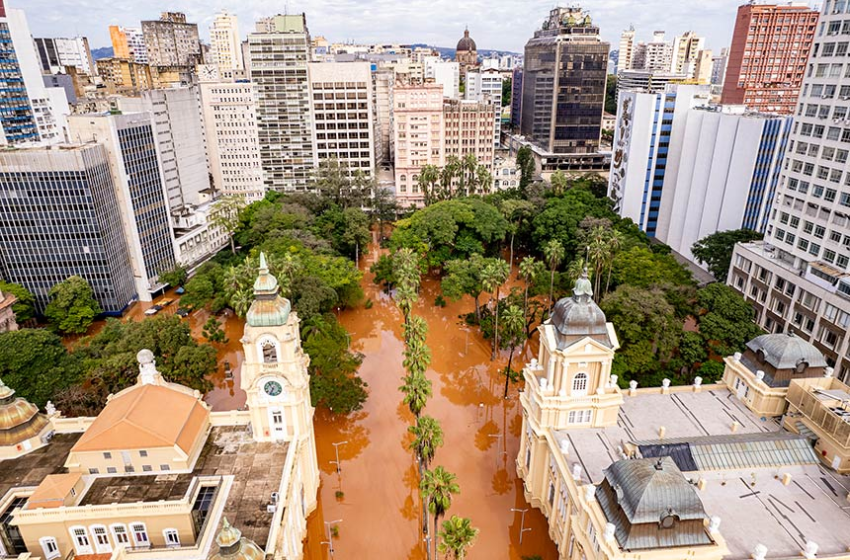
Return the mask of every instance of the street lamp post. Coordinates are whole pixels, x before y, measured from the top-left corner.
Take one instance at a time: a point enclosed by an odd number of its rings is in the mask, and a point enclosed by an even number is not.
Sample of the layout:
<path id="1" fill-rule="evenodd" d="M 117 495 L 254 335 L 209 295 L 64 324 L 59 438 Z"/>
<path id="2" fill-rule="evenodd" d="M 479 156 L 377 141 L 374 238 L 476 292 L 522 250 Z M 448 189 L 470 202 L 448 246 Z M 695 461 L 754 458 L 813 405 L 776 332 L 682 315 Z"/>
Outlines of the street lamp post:
<path id="1" fill-rule="evenodd" d="M 521 513 L 521 524 L 519 544 L 522 545 L 523 537 L 524 532 L 531 531 L 532 528 L 524 528 L 524 519 L 525 515 L 528 510 L 527 508 L 525 509 L 511 508 L 511 512 L 517 512 Z"/>
<path id="2" fill-rule="evenodd" d="M 334 556 L 333 538 L 330 530 L 331 526 L 343 522 L 342 518 L 334 521 L 326 521 L 324 522 L 326 529 L 327 541 L 322 541 L 321 544 L 327 544 L 329 548 L 329 555 L 332 560 Z"/>
<path id="3" fill-rule="evenodd" d="M 347 441 L 332 443 L 335 449 L 336 460 L 329 461 L 337 466 L 337 474 L 341 474 L 341 465 L 339 457 L 338 448 L 341 445 L 347 444 Z"/>

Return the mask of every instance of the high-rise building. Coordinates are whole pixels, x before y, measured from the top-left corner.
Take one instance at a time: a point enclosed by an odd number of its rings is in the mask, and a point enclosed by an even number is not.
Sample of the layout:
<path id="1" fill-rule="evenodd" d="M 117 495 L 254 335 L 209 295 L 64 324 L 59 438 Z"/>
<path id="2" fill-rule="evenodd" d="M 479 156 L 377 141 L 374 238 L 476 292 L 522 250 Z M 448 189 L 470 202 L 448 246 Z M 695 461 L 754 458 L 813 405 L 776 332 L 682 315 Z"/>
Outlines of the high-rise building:
<path id="1" fill-rule="evenodd" d="M 728 48 L 722 48 L 720 54 L 712 58 L 711 80 L 710 84 L 715 85 L 722 86 L 725 80 L 726 70 L 728 59 Z"/>
<path id="2" fill-rule="evenodd" d="M 700 50 L 697 54 L 694 72 L 692 78 L 697 84 L 704 85 L 710 84 L 714 65 L 714 58 L 711 50 Z"/>
<path id="3" fill-rule="evenodd" d="M 736 246 L 727 282 L 753 304 L 756 323 L 771 332 L 792 332 L 814 344 L 825 356 L 840 378 L 850 379 L 850 222 L 850 191 L 847 186 L 850 179 L 850 106 L 850 82 L 842 68 L 844 40 L 850 16 L 845 2 L 828 1 L 823 4 L 808 64 L 810 71 L 803 81 L 783 170 L 764 241 Z M 732 56 L 726 84 L 734 73 Z M 792 21 L 797 21 L 797 15 L 786 16 Z M 799 15 L 807 23 L 811 17 Z"/>
<path id="4" fill-rule="evenodd" d="M 425 61 L 424 65 L 425 79 L 430 79 L 443 86 L 444 90 L 444 97 L 455 98 L 459 97 L 460 79 L 460 67 L 458 62 L 442 60 L 437 57 L 431 57 L 435 59 Z"/>
<path id="5" fill-rule="evenodd" d="M 88 40 L 84 37 L 75 37 L 71 38 L 38 38 L 34 39 L 42 70 L 46 74 L 54 74 L 65 73 L 65 67 L 71 66 L 81 72 L 91 76 L 96 74 L 97 70 L 89 48 Z"/>
<path id="6" fill-rule="evenodd" d="M 368 62 L 350 62 L 346 63 L 309 63 L 308 68 L 310 87 L 311 110 L 314 120 L 314 150 L 318 162 L 334 158 L 351 177 L 358 171 L 370 179 L 375 173 L 373 97 L 371 67 Z"/>
<path id="7" fill-rule="evenodd" d="M 261 200 L 266 192 L 263 182 L 258 133 L 257 96 L 254 84 L 250 82 L 224 82 L 213 79 L 202 69 L 200 73 L 200 89 L 208 152 L 213 185 L 216 191 L 227 196 L 235 195 L 244 198 L 247 203 Z"/>
<path id="8" fill-rule="evenodd" d="M 609 44 L 601 40 L 598 27 L 592 23 L 590 16 L 577 7 L 552 9 L 545 23 L 526 44 L 524 61 L 521 127 L 522 134 L 543 149 L 556 154 L 589 154 L 598 152 L 606 85 Z"/>
<path id="9" fill-rule="evenodd" d="M 618 74 L 622 71 L 631 69 L 634 55 L 635 37 L 635 30 L 632 25 L 628 30 L 624 30 L 621 35 L 618 54 L 617 65 L 616 69 Z"/>
<path id="10" fill-rule="evenodd" d="M 255 32 L 248 35 L 250 78 L 257 88 L 260 150 L 266 188 L 282 191 L 302 191 L 308 188 L 315 165 L 313 150 L 313 130 L 310 108 L 308 65 L 310 54 L 310 38 L 305 14 L 295 15 L 278 15 L 257 21 Z"/>
<path id="11" fill-rule="evenodd" d="M 520 129 L 521 125 L 523 78 L 523 68 L 520 66 L 513 69 L 511 86 L 512 90 L 511 95 L 511 126 L 515 131 Z"/>
<path id="12" fill-rule="evenodd" d="M 682 74 L 673 74 L 666 72 L 643 70 L 625 70 L 618 74 L 617 87 L 618 93 L 622 91 L 636 91 L 652 93 L 659 93 L 664 92 L 669 84 L 681 83 L 689 81 L 686 75 Z"/>
<path id="13" fill-rule="evenodd" d="M 143 32 L 141 28 L 114 26 L 109 27 L 111 41 L 113 48 L 113 57 L 128 60 L 140 64 L 147 64 L 149 63 L 145 41 Z"/>
<path id="14" fill-rule="evenodd" d="M 615 202 L 615 209 L 621 216 L 630 218 L 651 237 L 655 237 L 692 261 L 691 246 L 698 240 L 717 231 L 746 228 L 764 232 L 780 173 L 791 125 L 791 118 L 745 112 L 743 106 L 709 107 L 709 86 L 671 85 L 662 93 L 621 92 L 615 129 L 614 154 L 609 182 L 609 195 Z"/>
<path id="15" fill-rule="evenodd" d="M 95 298 L 106 313 L 119 314 L 136 296 L 128 247 L 121 221 L 120 201 L 110 170 L 109 157 L 104 146 L 96 144 L 85 145 L 42 147 L 0 151 L 0 268 L 3 278 L 22 285 L 35 295 L 37 312 L 42 313 L 50 300 L 49 291 L 55 285 L 74 275 L 84 277 L 92 287 Z"/>
<path id="16" fill-rule="evenodd" d="M 96 60 L 96 65 L 103 84 L 106 88 L 108 94 L 126 94 L 133 95 L 154 87 L 154 81 L 150 65 L 135 62 L 131 60 L 116 58 L 104 58 Z"/>
<path id="17" fill-rule="evenodd" d="M 46 87 L 43 80 L 41 69 L 25 14 L 21 9 L 4 8 L 0 16 L 0 63 L 2 67 L 0 74 L 0 144 L 17 144 L 36 141 L 53 144 L 65 141 L 65 118 L 70 111 L 64 89 Z"/>
<path id="18" fill-rule="evenodd" d="M 204 126 L 198 87 L 189 87 L 149 90 L 142 92 L 140 97 L 122 97 L 117 100 L 119 110 L 124 113 L 146 113 L 151 115 L 170 213 L 176 215 L 187 212 L 209 201 L 211 188 Z"/>
<path id="19" fill-rule="evenodd" d="M 792 114 L 798 98 L 806 69 L 806 64 L 815 35 L 818 21 L 818 12 L 805 4 L 791 3 L 785 5 L 748 3 L 739 7 L 727 65 L 721 100 L 723 104 L 742 104 L 755 111 Z"/>
<path id="20" fill-rule="evenodd" d="M 183 66 L 192 67 L 203 62 L 197 24 L 187 23 L 185 14 L 178 12 L 163 12 L 159 20 L 147 21 L 142 21 L 142 28 L 149 65 L 154 66 Z"/>
<path id="21" fill-rule="evenodd" d="M 376 164 L 387 164 L 392 161 L 392 140 L 393 136 L 392 127 L 393 90 L 395 82 L 395 71 L 391 68 L 376 66 L 372 71 L 374 96 L 373 105 L 375 112 L 374 120 Z"/>
<path id="22" fill-rule="evenodd" d="M 239 37 L 238 20 L 236 15 L 223 11 L 216 15 L 210 30 L 211 63 L 218 66 L 219 76 L 224 80 L 232 79 L 241 75 L 244 71 L 244 67 L 241 44 Z"/>
<path id="23" fill-rule="evenodd" d="M 699 59 L 699 54 L 703 51 L 705 43 L 705 38 L 698 36 L 693 31 L 689 31 L 682 35 L 675 37 L 672 45 L 671 72 L 675 74 L 684 74 L 691 78 L 695 78 L 696 69 Z"/>
<path id="24" fill-rule="evenodd" d="M 395 174 L 396 198 L 402 208 L 414 206 L 424 203 L 424 193 L 419 190 L 418 175 L 424 165 L 434 165 L 440 167 L 445 166 L 445 122 L 443 108 L 443 87 L 436 83 L 417 84 L 399 83 L 395 84 L 393 95 L 393 144 L 395 152 Z"/>
<path id="25" fill-rule="evenodd" d="M 665 31 L 655 31 L 653 35 L 653 41 L 643 44 L 641 57 L 642 65 L 638 68 L 644 70 L 662 72 L 671 72 L 674 65 L 673 44 L 665 40 Z"/>
<path id="26" fill-rule="evenodd" d="M 496 69 L 484 69 L 477 71 L 467 71 L 466 80 L 465 99 L 481 102 L 487 102 L 493 105 L 494 123 L 492 134 L 494 148 L 499 148 L 501 143 L 501 108 L 502 86 L 504 79 L 502 72 Z"/>
<path id="27" fill-rule="evenodd" d="M 125 114 L 96 114 L 74 115 L 69 118 L 70 135 L 75 142 L 97 142 L 105 146 L 118 202 L 118 210 L 128 244 L 132 271 L 138 296 L 141 301 L 150 301 L 154 295 L 165 287 L 159 280 L 159 274 L 173 269 L 175 265 L 174 239 L 169 218 L 169 210 L 157 145 L 156 135 L 151 115 L 145 113 Z"/>
<path id="28" fill-rule="evenodd" d="M 445 99 L 443 103 L 444 125 L 444 151 L 446 159 L 453 156 L 461 160 L 468 155 L 474 155 L 479 164 L 485 166 L 492 175 L 493 171 L 495 144 L 487 138 L 493 138 L 495 133 L 495 120 L 500 117 L 500 112 L 495 104 L 489 98 L 481 100 L 457 100 Z"/>

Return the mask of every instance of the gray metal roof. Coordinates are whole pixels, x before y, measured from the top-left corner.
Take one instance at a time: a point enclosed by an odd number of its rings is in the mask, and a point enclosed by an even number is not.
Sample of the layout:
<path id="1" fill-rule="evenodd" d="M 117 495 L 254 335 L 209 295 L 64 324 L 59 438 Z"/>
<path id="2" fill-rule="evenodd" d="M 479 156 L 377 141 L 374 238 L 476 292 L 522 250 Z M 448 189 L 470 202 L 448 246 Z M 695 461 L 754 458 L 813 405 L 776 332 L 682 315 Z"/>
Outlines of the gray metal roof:
<path id="1" fill-rule="evenodd" d="M 575 284 L 573 297 L 563 298 L 557 302 L 552 312 L 551 321 L 558 334 L 558 345 L 560 349 L 568 347 L 577 341 L 589 336 L 610 348 L 613 345 L 609 338 L 605 314 L 592 299 L 593 291 L 585 271 Z"/>
<path id="2" fill-rule="evenodd" d="M 792 334 L 782 333 L 760 335 L 745 345 L 754 352 L 758 354 L 759 351 L 763 352 L 765 361 L 778 370 L 793 369 L 801 363 L 806 363 L 810 367 L 824 367 L 828 365 L 823 355 L 815 346 L 801 338 Z"/>
<path id="3" fill-rule="evenodd" d="M 736 434 L 676 439 L 650 440 L 634 442 L 643 457 L 670 457 L 682 471 L 706 471 L 801 465 L 815 465 L 819 462 L 808 437 L 786 432 Z"/>

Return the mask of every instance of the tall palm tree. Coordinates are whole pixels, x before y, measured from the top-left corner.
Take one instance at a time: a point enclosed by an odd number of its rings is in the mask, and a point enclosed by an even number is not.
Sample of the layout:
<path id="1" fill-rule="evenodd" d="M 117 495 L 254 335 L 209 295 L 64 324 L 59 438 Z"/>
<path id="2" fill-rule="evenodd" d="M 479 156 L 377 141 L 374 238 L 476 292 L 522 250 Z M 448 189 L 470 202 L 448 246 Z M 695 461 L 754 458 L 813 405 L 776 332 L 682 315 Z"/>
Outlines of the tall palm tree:
<path id="1" fill-rule="evenodd" d="M 515 305 L 511 305 L 503 312 L 505 339 L 510 345 L 509 361 L 506 370 L 506 377 L 504 397 L 507 398 L 509 383 L 511 376 L 512 359 L 516 348 L 523 340 L 525 332 L 525 320 L 522 310 Z"/>
<path id="2" fill-rule="evenodd" d="M 525 282 L 523 314 L 524 320 L 527 320 L 528 300 L 529 287 L 534 284 L 534 280 L 545 270 L 545 266 L 543 262 L 538 261 L 533 257 L 526 257 L 520 262 L 519 269 L 519 273 Z"/>
<path id="3" fill-rule="evenodd" d="M 493 343 L 491 357 L 491 361 L 495 360 L 498 344 L 499 329 L 498 318 L 498 312 L 500 296 L 500 289 L 502 285 L 507 280 L 510 273 L 510 269 L 507 263 L 500 259 L 496 259 L 485 266 L 481 276 L 482 285 L 487 292 L 492 293 L 495 291 L 495 306 L 493 311 L 495 322 Z"/>
<path id="4" fill-rule="evenodd" d="M 393 256 L 393 270 L 396 281 L 396 296 L 397 304 L 403 313 L 405 325 L 408 321 L 411 309 L 418 298 L 418 290 L 420 279 L 420 275 L 418 257 L 411 248 L 404 248 L 395 252 Z"/>
<path id="5" fill-rule="evenodd" d="M 466 550 L 472 546 L 479 533 L 478 529 L 471 526 L 471 520 L 468 518 L 462 518 L 454 515 L 443 523 L 440 535 L 442 541 L 439 546 L 439 552 L 446 554 L 448 559 L 455 560 L 463 560 L 466 555 Z"/>
<path id="6" fill-rule="evenodd" d="M 424 165 L 421 169 L 417 179 L 420 189 L 424 194 L 424 201 L 426 206 L 438 200 L 439 193 L 437 191 L 440 181 L 440 169 L 434 165 Z"/>
<path id="7" fill-rule="evenodd" d="M 610 230 L 608 237 L 608 247 L 609 251 L 608 270 L 605 289 L 606 295 L 609 289 L 612 272 L 614 258 L 619 250 L 621 249 L 625 241 L 625 237 L 623 233 L 617 230 Z"/>
<path id="8" fill-rule="evenodd" d="M 549 264 L 550 272 L 551 270 L 550 281 L 549 313 L 551 313 L 551 309 L 554 295 L 554 277 L 556 269 L 565 256 L 565 251 L 563 246 L 559 240 L 555 239 L 551 239 L 543 248 L 543 252 L 546 259 Z"/>
<path id="9" fill-rule="evenodd" d="M 437 532 L 439 520 L 451 506 L 452 496 L 461 492 L 459 486 L 456 482 L 456 475 L 446 470 L 442 466 L 438 466 L 433 470 L 424 471 L 420 484 L 420 490 L 428 506 L 428 510 L 434 517 L 434 555 L 436 555 L 438 537 Z"/>
<path id="10" fill-rule="evenodd" d="M 416 453 L 419 464 L 420 476 L 429 466 L 434 457 L 437 448 L 443 445 L 443 431 L 438 420 L 429 416 L 422 416 L 416 419 L 416 425 L 408 427 L 408 431 L 414 435 L 414 439 L 411 443 L 410 448 Z"/>
<path id="11" fill-rule="evenodd" d="M 432 395 L 432 384 L 430 380 L 422 374 L 409 374 L 402 378 L 403 384 L 398 388 L 404 395 L 403 401 L 415 417 L 419 418 L 428 400 Z"/>

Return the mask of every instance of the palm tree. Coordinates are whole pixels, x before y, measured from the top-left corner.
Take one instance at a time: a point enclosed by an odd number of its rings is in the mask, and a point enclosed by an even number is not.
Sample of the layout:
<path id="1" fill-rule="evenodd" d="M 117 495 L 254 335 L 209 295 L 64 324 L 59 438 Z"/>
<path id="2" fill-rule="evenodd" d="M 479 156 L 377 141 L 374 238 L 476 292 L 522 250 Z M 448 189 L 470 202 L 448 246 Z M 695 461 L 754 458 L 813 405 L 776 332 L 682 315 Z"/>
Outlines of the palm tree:
<path id="1" fill-rule="evenodd" d="M 437 532 L 439 520 L 451 506 L 452 496 L 459 493 L 460 489 L 456 481 L 456 475 L 446 470 L 441 466 L 437 466 L 433 471 L 429 470 L 424 471 L 420 484 L 420 490 L 427 503 L 428 510 L 434 517 L 434 555 L 436 555 L 438 537 Z"/>
<path id="2" fill-rule="evenodd" d="M 616 254 L 622 247 L 625 241 L 625 237 L 623 233 L 617 230 L 610 230 L 608 237 L 608 245 L 609 253 L 608 270 L 605 289 L 606 295 L 609 289 L 613 265 L 613 261 Z"/>
<path id="3" fill-rule="evenodd" d="M 519 273 L 525 282 L 523 315 L 524 321 L 527 320 L 528 299 L 529 287 L 533 284 L 535 279 L 545 270 L 545 266 L 543 262 L 538 261 L 533 257 L 525 257 L 521 262 L 519 266 Z"/>
<path id="4" fill-rule="evenodd" d="M 416 343 L 420 343 L 424 344 L 428 331 L 428 325 L 425 319 L 419 316 L 411 316 L 408 322 L 404 327 L 404 340 L 406 344 Z"/>
<path id="5" fill-rule="evenodd" d="M 414 439 L 410 446 L 411 450 L 415 451 L 419 464 L 420 476 L 429 466 L 434 457 L 437 448 L 443 445 L 443 432 L 439 421 L 432 417 L 428 416 L 422 416 L 416 419 L 416 425 L 408 427 L 408 432 L 414 435 Z"/>
<path id="6" fill-rule="evenodd" d="M 421 169 L 417 179 L 420 189 L 424 193 L 425 205 L 429 205 L 437 199 L 438 194 L 437 189 L 440 182 L 440 169 L 434 165 L 424 165 Z"/>
<path id="7" fill-rule="evenodd" d="M 510 271 L 508 264 L 500 259 L 496 259 L 487 265 L 482 272 L 481 277 L 482 285 L 486 291 L 492 294 L 495 290 L 495 295 L 496 301 L 494 309 L 494 316 L 495 322 L 493 344 L 491 356 L 491 361 L 495 360 L 498 344 L 498 311 L 500 296 L 500 290 L 501 286 L 508 278 Z"/>
<path id="8" fill-rule="evenodd" d="M 550 272 L 551 270 L 550 283 L 549 311 L 550 313 L 554 295 L 554 279 L 555 271 L 565 255 L 565 251 L 563 246 L 559 240 L 555 239 L 551 239 L 543 248 L 543 252 L 546 259 L 549 264 Z"/>
<path id="9" fill-rule="evenodd" d="M 487 168 L 486 166 L 479 164 L 476 170 L 476 180 L 480 194 L 489 194 L 492 189 L 493 181 L 493 176 Z"/>
<path id="10" fill-rule="evenodd" d="M 471 520 L 468 518 L 462 518 L 454 515 L 448 520 L 443 522 L 442 529 L 440 533 L 440 537 L 442 541 L 439 546 L 439 551 L 447 555 L 447 558 L 454 560 L 463 560 L 466 555 L 466 550 L 473 545 L 476 538 L 479 533 L 478 529 L 471 526 Z"/>
<path id="11" fill-rule="evenodd" d="M 506 378 L 504 394 L 504 398 L 507 398 L 509 383 L 511 376 L 512 359 L 516 348 L 523 340 L 525 333 L 525 319 L 522 310 L 515 305 L 511 305 L 503 312 L 505 339 L 506 343 L 510 345 L 509 361 L 506 370 Z"/>
<path id="12" fill-rule="evenodd" d="M 403 314 L 405 324 L 407 324 L 412 307 L 418 298 L 418 290 L 420 279 L 420 272 L 418 266 L 418 258 L 411 248 L 403 248 L 394 253 L 393 258 L 393 270 L 396 281 L 396 297 L 397 303 Z"/>
<path id="13" fill-rule="evenodd" d="M 409 374 L 402 378 L 403 384 L 398 388 L 404 395 L 403 401 L 415 417 L 419 418 L 422 411 L 427 403 L 428 398 L 432 397 L 432 385 L 431 381 L 421 374 Z"/>

